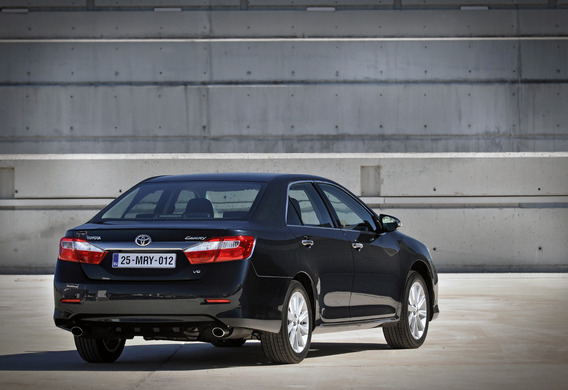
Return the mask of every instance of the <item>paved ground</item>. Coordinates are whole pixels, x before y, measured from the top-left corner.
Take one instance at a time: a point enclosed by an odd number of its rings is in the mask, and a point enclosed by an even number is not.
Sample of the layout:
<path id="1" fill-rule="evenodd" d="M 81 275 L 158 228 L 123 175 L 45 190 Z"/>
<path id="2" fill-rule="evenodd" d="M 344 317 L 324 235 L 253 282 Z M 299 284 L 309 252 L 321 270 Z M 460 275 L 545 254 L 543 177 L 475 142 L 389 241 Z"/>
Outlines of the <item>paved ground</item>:
<path id="1" fill-rule="evenodd" d="M 52 320 L 51 276 L 0 276 L 0 389 L 137 389 L 347 389 L 565 389 L 568 385 L 568 274 L 442 274 L 440 285 L 440 317 L 431 324 L 429 338 L 421 349 L 403 351 L 391 350 L 386 344 L 380 330 L 357 331 L 315 336 L 310 353 L 301 365 L 268 365 L 258 342 L 247 342 L 243 348 L 221 350 L 204 343 L 180 343 L 129 341 L 121 358 L 114 364 L 95 365 L 84 363 L 77 354 L 70 334 L 54 327 Z"/>

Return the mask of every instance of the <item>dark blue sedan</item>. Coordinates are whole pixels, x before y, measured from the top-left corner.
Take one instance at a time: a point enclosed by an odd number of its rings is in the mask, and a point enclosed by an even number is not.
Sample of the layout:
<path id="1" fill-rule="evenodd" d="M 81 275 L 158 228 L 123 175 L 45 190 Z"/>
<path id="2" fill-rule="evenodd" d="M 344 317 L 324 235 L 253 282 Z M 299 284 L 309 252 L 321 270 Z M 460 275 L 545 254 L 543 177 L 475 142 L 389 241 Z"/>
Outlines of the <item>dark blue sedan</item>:
<path id="1" fill-rule="evenodd" d="M 438 315 L 437 274 L 426 246 L 397 231 L 401 221 L 389 215 L 377 215 L 354 195 L 335 182 L 316 176 L 285 174 L 207 174 L 154 177 L 141 182 L 118 198 L 85 224 L 69 230 L 61 240 L 54 281 L 55 308 L 54 319 L 57 326 L 73 333 L 79 355 L 88 362 L 113 362 L 121 355 L 126 340 L 138 336 L 151 340 L 204 341 L 219 347 L 238 347 L 250 339 L 259 339 L 267 358 L 274 363 L 299 363 L 308 354 L 312 332 L 382 327 L 387 343 L 394 348 L 418 348 L 427 336 L 429 322 Z"/>

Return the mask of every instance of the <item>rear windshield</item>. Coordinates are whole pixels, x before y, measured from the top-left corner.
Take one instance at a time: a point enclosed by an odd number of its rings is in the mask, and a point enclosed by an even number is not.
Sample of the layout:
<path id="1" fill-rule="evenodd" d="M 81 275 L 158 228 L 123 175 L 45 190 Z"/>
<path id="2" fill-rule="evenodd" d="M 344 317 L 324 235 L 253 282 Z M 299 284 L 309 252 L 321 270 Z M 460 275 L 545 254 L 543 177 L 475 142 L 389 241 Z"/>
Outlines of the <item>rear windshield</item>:
<path id="1" fill-rule="evenodd" d="M 111 205 L 96 216 L 94 220 L 206 220 L 210 219 L 227 220 L 248 220 L 263 188 L 263 183 L 237 182 L 218 182 L 205 181 L 201 182 L 175 182 L 143 183 L 135 187 L 114 201 Z"/>

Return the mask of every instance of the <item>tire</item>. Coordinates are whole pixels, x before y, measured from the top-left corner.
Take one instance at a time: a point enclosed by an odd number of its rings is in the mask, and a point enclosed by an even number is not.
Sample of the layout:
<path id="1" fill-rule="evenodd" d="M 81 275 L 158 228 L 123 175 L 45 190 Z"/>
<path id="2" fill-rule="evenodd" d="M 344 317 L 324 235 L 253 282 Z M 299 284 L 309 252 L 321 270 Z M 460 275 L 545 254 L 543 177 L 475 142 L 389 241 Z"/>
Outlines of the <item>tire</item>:
<path id="1" fill-rule="evenodd" d="M 244 345 L 246 341 L 245 339 L 223 339 L 219 340 L 211 341 L 211 344 L 216 347 L 223 348 L 236 348 L 240 347 Z"/>
<path id="2" fill-rule="evenodd" d="M 90 363 L 111 363 L 115 361 L 120 357 L 125 345 L 125 339 L 94 339 L 75 336 L 75 344 L 78 352 L 82 359 Z"/>
<path id="3" fill-rule="evenodd" d="M 428 333 L 430 314 L 430 301 L 428 289 L 421 275 L 414 271 L 411 271 L 408 276 L 405 291 L 401 316 L 400 320 L 395 324 L 383 327 L 383 332 L 388 345 L 395 349 L 411 349 L 420 347 L 424 342 Z"/>
<path id="4" fill-rule="evenodd" d="M 307 355 L 310 346 L 312 333 L 312 310 L 309 298 L 302 284 L 294 280 L 291 283 L 285 298 L 282 314 L 282 324 L 279 333 L 268 333 L 266 332 L 261 334 L 261 344 L 267 358 L 274 363 L 295 364 L 301 362 Z"/>

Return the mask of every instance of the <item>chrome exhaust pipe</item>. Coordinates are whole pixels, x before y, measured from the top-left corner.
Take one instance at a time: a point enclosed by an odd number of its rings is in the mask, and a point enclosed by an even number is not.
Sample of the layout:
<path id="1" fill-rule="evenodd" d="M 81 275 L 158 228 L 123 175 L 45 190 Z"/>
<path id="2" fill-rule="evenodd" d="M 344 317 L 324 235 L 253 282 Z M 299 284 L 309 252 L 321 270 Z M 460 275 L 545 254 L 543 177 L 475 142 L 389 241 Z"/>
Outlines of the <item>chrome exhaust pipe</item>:
<path id="1" fill-rule="evenodd" d="M 217 338 L 223 338 L 229 335 L 230 333 L 231 332 L 227 329 L 226 329 L 219 327 L 214 327 L 211 332 L 212 332 L 212 335 Z"/>
<path id="2" fill-rule="evenodd" d="M 84 332 L 82 328 L 77 326 L 73 326 L 75 327 L 71 328 L 71 331 L 74 336 L 80 337 L 84 335 Z"/>

